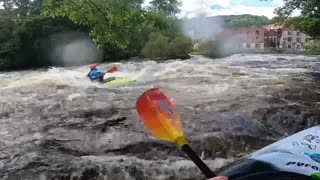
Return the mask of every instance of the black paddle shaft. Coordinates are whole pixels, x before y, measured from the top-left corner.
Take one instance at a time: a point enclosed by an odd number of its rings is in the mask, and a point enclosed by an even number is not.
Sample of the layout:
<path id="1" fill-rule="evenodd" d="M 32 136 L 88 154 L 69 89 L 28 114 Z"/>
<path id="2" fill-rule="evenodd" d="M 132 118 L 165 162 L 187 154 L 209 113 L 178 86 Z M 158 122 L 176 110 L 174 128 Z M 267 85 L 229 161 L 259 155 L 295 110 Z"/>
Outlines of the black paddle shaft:
<path id="1" fill-rule="evenodd" d="M 188 144 L 186 144 L 182 146 L 182 149 L 189 157 L 197 166 L 207 178 L 212 178 L 216 176 L 217 175 L 208 168 L 208 167 L 198 156 L 191 148 Z"/>

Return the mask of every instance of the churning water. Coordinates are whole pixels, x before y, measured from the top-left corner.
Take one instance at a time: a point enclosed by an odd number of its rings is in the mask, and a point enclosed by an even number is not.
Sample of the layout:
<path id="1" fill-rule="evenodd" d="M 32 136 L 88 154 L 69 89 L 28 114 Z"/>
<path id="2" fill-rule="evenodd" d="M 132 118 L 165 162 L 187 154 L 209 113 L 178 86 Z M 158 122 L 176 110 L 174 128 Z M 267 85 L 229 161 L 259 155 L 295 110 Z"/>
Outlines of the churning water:
<path id="1" fill-rule="evenodd" d="M 0 179 L 26 179 L 30 180 L 61 179 L 196 179 L 203 176 L 192 162 L 173 144 L 156 140 L 143 127 L 135 110 L 136 99 L 145 91 L 153 87 L 160 88 L 177 106 L 186 136 L 191 146 L 214 171 L 225 165 L 276 140 L 313 125 L 319 124 L 320 80 L 318 73 L 320 62 L 319 56 L 304 56 L 261 54 L 240 54 L 220 59 L 210 59 L 194 55 L 191 60 L 182 61 L 172 60 L 159 63 L 152 61 L 134 61 L 112 64 L 100 64 L 98 68 L 106 70 L 112 65 L 117 65 L 120 70 L 111 76 L 122 77 L 134 77 L 138 82 L 117 86 L 106 86 L 92 83 L 85 77 L 88 72 L 87 67 L 54 68 L 5 73 L 0 74 Z"/>

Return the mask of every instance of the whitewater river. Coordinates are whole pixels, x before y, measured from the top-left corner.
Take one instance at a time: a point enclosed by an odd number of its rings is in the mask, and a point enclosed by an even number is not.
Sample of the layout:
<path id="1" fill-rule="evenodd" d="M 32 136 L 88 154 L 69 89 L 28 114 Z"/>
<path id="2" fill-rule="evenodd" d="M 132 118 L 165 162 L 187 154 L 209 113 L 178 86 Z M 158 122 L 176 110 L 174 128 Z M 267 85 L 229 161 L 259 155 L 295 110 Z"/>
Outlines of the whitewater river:
<path id="1" fill-rule="evenodd" d="M 154 87 L 160 88 L 176 105 L 182 121 L 184 132 L 191 146 L 214 171 L 225 165 L 278 139 L 319 123 L 320 117 L 320 77 L 317 72 L 320 68 L 320 57 L 296 55 L 243 54 L 215 60 L 197 56 L 185 61 L 174 60 L 161 63 L 150 61 L 135 61 L 120 63 L 99 65 L 100 69 L 107 69 L 112 65 L 118 65 L 119 71 L 113 76 L 138 78 L 136 83 L 110 87 L 91 83 L 85 76 L 89 67 L 54 68 L 0 74 L 0 179 L 22 180 L 77 179 L 81 180 L 92 179 L 205 179 L 196 167 L 174 144 L 157 140 L 151 136 L 141 123 L 135 109 L 136 99 L 145 91 Z"/>

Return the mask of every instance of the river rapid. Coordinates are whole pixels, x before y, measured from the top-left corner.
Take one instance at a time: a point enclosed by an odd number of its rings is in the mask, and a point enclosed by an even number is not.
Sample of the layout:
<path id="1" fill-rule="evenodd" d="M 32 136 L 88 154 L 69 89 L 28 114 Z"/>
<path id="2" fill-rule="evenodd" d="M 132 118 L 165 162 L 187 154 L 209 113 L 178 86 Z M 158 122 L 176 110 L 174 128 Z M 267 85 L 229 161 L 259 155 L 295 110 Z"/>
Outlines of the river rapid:
<path id="1" fill-rule="evenodd" d="M 238 54 L 230 57 L 219 59 L 210 59 L 200 56 L 194 56 L 189 60 L 182 61 L 174 60 L 162 62 L 134 60 L 128 62 L 98 65 L 100 69 L 107 69 L 112 65 L 117 65 L 120 70 L 112 75 L 118 77 L 134 77 L 138 82 L 117 86 L 106 86 L 92 83 L 85 77 L 88 71 L 88 67 L 51 68 L 7 73 L 0 73 L 0 180 L 43 180 L 60 179 L 67 180 L 108 179 L 112 180 L 135 179 L 205 179 L 195 165 L 172 143 L 157 140 L 143 127 L 135 109 L 136 99 L 145 91 L 151 88 L 158 88 L 171 98 L 180 114 L 185 134 L 191 147 L 196 151 L 212 170 L 216 170 L 242 157 L 279 139 L 319 123 L 320 117 L 320 70 L 320 56 L 257 54 Z"/>

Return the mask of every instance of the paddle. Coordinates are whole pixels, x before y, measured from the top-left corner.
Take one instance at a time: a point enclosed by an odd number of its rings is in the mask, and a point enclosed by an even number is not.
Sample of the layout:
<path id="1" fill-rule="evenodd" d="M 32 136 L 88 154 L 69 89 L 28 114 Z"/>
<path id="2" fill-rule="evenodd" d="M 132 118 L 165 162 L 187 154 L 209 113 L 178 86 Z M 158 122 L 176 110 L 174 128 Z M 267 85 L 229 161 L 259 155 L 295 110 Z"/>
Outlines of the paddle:
<path id="1" fill-rule="evenodd" d="M 143 122 L 145 127 L 157 138 L 162 140 L 174 142 L 178 147 L 182 149 L 204 174 L 207 178 L 211 178 L 217 176 L 207 166 L 196 154 L 191 148 L 188 144 L 184 136 L 179 116 L 174 105 L 159 89 L 153 88 L 143 93 L 138 99 L 136 103 L 136 109 L 140 117 Z"/>
<path id="2" fill-rule="evenodd" d="M 117 71 L 117 67 L 116 66 L 112 66 L 112 67 L 108 69 L 108 71 L 103 74 L 109 73 L 112 73 Z M 88 78 L 91 71 L 87 74 Z M 94 65 L 95 68 L 97 66 L 95 64 L 91 64 Z M 90 64 L 90 66 L 91 66 L 91 65 Z"/>
<path id="3" fill-rule="evenodd" d="M 109 69 L 107 72 L 108 73 L 112 73 L 116 71 L 117 71 L 117 67 L 115 66 L 114 66 L 110 68 Z"/>

